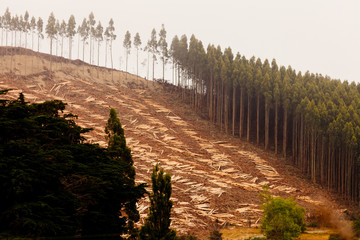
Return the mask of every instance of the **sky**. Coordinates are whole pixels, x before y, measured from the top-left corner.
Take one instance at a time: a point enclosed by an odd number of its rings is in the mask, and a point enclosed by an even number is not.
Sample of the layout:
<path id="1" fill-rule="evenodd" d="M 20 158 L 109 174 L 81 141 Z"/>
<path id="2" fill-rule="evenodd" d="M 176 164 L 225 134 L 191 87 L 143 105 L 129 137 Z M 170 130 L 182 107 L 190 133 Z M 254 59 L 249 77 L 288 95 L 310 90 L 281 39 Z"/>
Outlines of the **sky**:
<path id="1" fill-rule="evenodd" d="M 167 32 L 167 39 L 169 46 L 174 36 L 186 34 L 189 39 L 192 34 L 202 41 L 205 47 L 209 44 L 221 45 L 222 49 L 230 46 L 234 53 L 238 52 L 248 58 L 254 56 L 263 60 L 276 58 L 278 65 L 290 66 L 298 71 L 316 73 L 329 76 L 334 79 L 353 81 L 360 83 L 360 0 L 224 0 L 220 1 L 210 0 L 103 0 L 99 1 L 89 0 L 0 0 L 0 16 L 8 6 L 12 14 L 24 14 L 27 9 L 31 16 L 42 17 L 46 23 L 50 12 L 54 12 L 56 18 L 68 20 L 70 15 L 74 14 L 77 24 L 81 23 L 82 19 L 93 12 L 96 20 L 100 20 L 106 27 L 109 19 L 113 17 L 115 24 L 115 32 L 118 36 L 114 44 L 114 65 L 118 68 L 125 69 L 125 56 L 122 42 L 127 29 L 134 36 L 136 32 L 140 34 L 143 44 L 147 42 L 153 27 L 159 32 L 163 23 Z M 147 75 L 147 54 L 140 53 L 140 75 Z M 133 48 L 129 61 L 129 71 L 136 73 L 136 54 Z M 156 69 L 156 75 L 160 77 L 160 62 Z M 43 43 L 41 51 L 48 51 L 49 49 Z"/>

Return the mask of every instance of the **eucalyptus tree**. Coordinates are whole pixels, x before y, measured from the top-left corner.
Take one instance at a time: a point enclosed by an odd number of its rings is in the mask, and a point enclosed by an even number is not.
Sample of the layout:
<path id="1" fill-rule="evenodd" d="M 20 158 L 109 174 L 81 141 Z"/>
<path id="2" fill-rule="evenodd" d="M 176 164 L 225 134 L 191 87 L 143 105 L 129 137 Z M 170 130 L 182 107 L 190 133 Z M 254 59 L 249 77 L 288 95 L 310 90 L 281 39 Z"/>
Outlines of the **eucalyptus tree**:
<path id="1" fill-rule="evenodd" d="M 97 64 L 99 67 L 100 47 L 101 43 L 103 40 L 103 28 L 100 21 L 99 21 L 95 31 L 95 39 L 97 40 L 98 46 L 98 51 L 97 55 L 98 59 Z"/>
<path id="2" fill-rule="evenodd" d="M 30 29 L 32 40 L 32 45 L 31 49 L 34 50 L 34 35 L 36 28 L 37 24 L 36 26 L 36 20 L 34 16 L 33 16 L 30 21 Z"/>
<path id="3" fill-rule="evenodd" d="M 12 35 L 12 46 L 16 47 L 17 46 L 16 42 L 17 38 L 17 32 L 18 32 L 20 28 L 19 19 L 18 15 L 14 15 L 16 16 L 12 17 L 11 22 L 11 30 L 13 34 Z"/>
<path id="4" fill-rule="evenodd" d="M 74 15 L 71 15 L 69 18 L 67 25 L 66 34 L 66 35 L 69 39 L 69 59 L 72 59 L 72 53 L 73 37 L 74 37 L 76 33 L 75 29 L 76 25 L 76 23 Z"/>
<path id="5" fill-rule="evenodd" d="M 137 76 L 139 76 L 138 71 L 138 52 L 141 45 L 142 44 L 140 36 L 138 32 L 135 34 L 134 41 L 134 45 L 136 49 L 137 53 L 137 58 L 136 62 L 137 66 Z"/>
<path id="6" fill-rule="evenodd" d="M 53 13 L 51 13 L 48 19 L 48 22 L 46 26 L 46 33 L 47 35 L 50 39 L 50 54 L 52 57 L 53 40 L 57 34 L 56 23 L 55 17 Z M 52 72 L 52 58 L 51 56 L 50 67 L 50 72 Z"/>
<path id="7" fill-rule="evenodd" d="M 275 115 L 274 124 L 274 136 L 275 154 L 279 153 L 278 152 L 278 134 L 279 114 L 279 110 L 281 98 L 280 88 L 281 82 L 281 75 L 277 64 L 275 59 L 273 59 L 271 65 L 271 80 L 272 88 L 271 90 L 273 97 Z"/>
<path id="8" fill-rule="evenodd" d="M 90 43 L 89 47 L 90 53 L 89 63 L 92 64 L 93 62 L 93 50 L 94 42 L 93 42 L 95 38 L 96 33 L 95 30 L 95 25 L 96 23 L 93 12 L 92 11 L 89 15 L 88 23 L 89 31 Z"/>
<path id="9" fill-rule="evenodd" d="M 225 132 L 228 133 L 229 127 L 229 113 L 230 103 L 229 90 L 233 84 L 232 83 L 232 78 L 233 72 L 232 65 L 233 59 L 233 55 L 232 51 L 230 47 L 229 47 L 224 50 L 224 52 L 222 66 L 221 71 L 222 89 L 223 101 L 222 106 L 223 110 L 222 112 L 224 115 L 224 124 Z"/>
<path id="10" fill-rule="evenodd" d="M 175 35 L 172 40 L 169 51 L 169 55 L 170 55 L 173 66 L 172 69 L 173 69 L 172 74 L 172 80 L 174 85 L 176 86 L 176 69 L 178 66 L 178 53 L 179 43 L 179 39 L 177 35 Z"/>
<path id="11" fill-rule="evenodd" d="M 155 28 L 154 28 L 151 33 L 151 37 L 147 44 L 146 48 L 148 52 L 152 54 L 153 64 L 153 66 L 152 79 L 155 80 L 154 77 L 155 67 L 155 61 L 157 60 L 156 55 L 158 52 L 158 44 L 156 36 L 156 32 Z"/>
<path id="12" fill-rule="evenodd" d="M 42 18 L 39 17 L 37 23 L 37 27 L 38 43 L 38 51 L 39 53 L 40 43 L 40 39 L 43 39 L 44 38 L 43 31 L 43 22 Z"/>
<path id="13" fill-rule="evenodd" d="M 180 68 L 178 70 L 179 76 L 180 86 L 182 86 L 183 92 L 182 96 L 184 99 L 185 95 L 185 82 L 184 80 L 186 76 L 185 71 L 188 61 L 188 39 L 186 35 L 185 34 L 181 36 L 179 43 L 178 52 L 178 56 Z"/>
<path id="14" fill-rule="evenodd" d="M 110 54 L 111 64 L 111 68 L 113 68 L 113 64 L 112 49 L 112 44 L 115 39 L 116 39 L 116 35 L 114 34 L 115 30 L 114 23 L 113 19 L 111 18 L 109 22 L 109 24 L 107 28 L 106 29 L 105 34 L 107 42 L 109 42 Z"/>
<path id="15" fill-rule="evenodd" d="M 1 15 L 0 18 L 0 27 L 2 31 L 1 38 L 1 46 L 3 46 L 3 37 L 4 33 L 3 35 L 4 31 L 4 27 L 5 29 L 4 24 L 4 19 Z"/>
<path id="16" fill-rule="evenodd" d="M 63 20 L 61 23 L 59 30 L 59 34 L 61 38 L 61 57 L 63 57 L 63 49 L 64 41 L 64 37 L 66 37 L 67 33 L 67 26 L 65 21 Z"/>
<path id="17" fill-rule="evenodd" d="M 131 35 L 129 31 L 128 30 L 125 34 L 125 35 L 123 43 L 123 47 L 125 48 L 126 56 L 126 72 L 128 72 L 128 55 L 130 54 L 131 48 L 131 43 L 132 45 L 131 39 Z M 127 75 L 126 73 L 126 77 L 127 79 Z"/>
<path id="18" fill-rule="evenodd" d="M 24 15 L 23 22 L 23 31 L 25 34 L 25 48 L 27 48 L 27 37 L 28 33 L 30 30 L 29 14 L 27 10 Z"/>
<path id="19" fill-rule="evenodd" d="M 162 27 L 159 33 L 159 40 L 158 45 L 160 49 L 161 54 L 161 58 L 163 65 L 163 75 L 162 80 L 164 81 L 165 64 L 166 64 L 168 57 L 168 45 L 166 39 L 166 33 L 167 33 L 165 29 L 164 24 L 162 24 Z"/>
<path id="20" fill-rule="evenodd" d="M 76 32 L 77 34 L 78 44 L 77 51 L 78 49 L 77 58 L 80 59 L 80 48 L 81 34 L 81 25 L 78 25 L 78 27 Z"/>
<path id="21" fill-rule="evenodd" d="M 214 123 L 216 118 L 215 119 L 216 113 L 216 95 L 215 72 L 217 69 L 216 48 L 214 45 L 209 44 L 207 48 L 207 65 L 208 63 L 209 76 L 210 80 L 208 93 L 209 97 L 209 117 L 210 121 Z"/>
<path id="22" fill-rule="evenodd" d="M 81 25 L 80 29 L 80 33 L 81 39 L 83 43 L 83 61 L 85 61 L 85 45 L 88 43 L 86 42 L 89 36 L 89 32 L 90 30 L 87 19 L 85 18 L 84 18 Z"/>
<path id="23" fill-rule="evenodd" d="M 55 36 L 56 42 L 56 56 L 58 56 L 58 45 L 59 41 L 60 29 L 60 24 L 59 20 L 56 20 L 55 28 L 56 30 L 56 38 Z"/>
<path id="24" fill-rule="evenodd" d="M 6 46 L 8 46 L 8 34 L 10 30 L 11 32 L 11 23 L 12 19 L 11 14 L 9 10 L 9 8 L 7 8 L 4 14 L 3 18 L 4 26 L 6 30 Z"/>

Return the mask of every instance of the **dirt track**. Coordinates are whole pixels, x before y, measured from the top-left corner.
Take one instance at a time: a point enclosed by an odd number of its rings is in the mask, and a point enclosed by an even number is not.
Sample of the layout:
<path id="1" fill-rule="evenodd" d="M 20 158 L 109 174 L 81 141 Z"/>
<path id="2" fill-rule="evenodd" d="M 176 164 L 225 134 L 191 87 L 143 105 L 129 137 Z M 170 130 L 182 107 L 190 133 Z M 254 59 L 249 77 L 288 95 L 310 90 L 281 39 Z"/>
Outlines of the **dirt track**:
<path id="1" fill-rule="evenodd" d="M 136 169 L 136 182 L 150 182 L 151 167 L 157 162 L 172 175 L 173 191 L 172 200 L 174 201 L 172 226 L 181 232 L 196 231 L 197 235 L 207 231 L 214 224 L 229 224 L 239 226 L 258 226 L 261 213 L 258 194 L 263 184 L 268 184 L 273 194 L 285 197 L 293 196 L 301 205 L 309 209 L 318 204 L 322 203 L 335 209 L 340 209 L 335 203 L 328 200 L 330 196 L 318 187 L 299 177 L 301 173 L 280 159 L 238 139 L 226 136 L 217 130 L 207 121 L 202 119 L 173 95 L 163 90 L 162 86 L 128 74 L 118 71 L 113 73 L 105 68 L 98 69 L 87 66 L 79 66 L 69 63 L 55 63 L 54 72 L 51 80 L 45 68 L 49 62 L 34 56 L 35 70 L 30 67 L 33 62 L 32 56 L 27 56 L 27 74 L 34 72 L 35 74 L 25 76 L 24 59 L 16 55 L 13 60 L 17 70 L 16 75 L 5 75 L 10 57 L 0 59 L 0 88 L 15 89 L 8 94 L 13 99 L 22 91 L 27 101 L 36 102 L 53 99 L 59 99 L 68 103 L 67 111 L 79 115 L 77 123 L 83 127 L 91 127 L 95 130 L 86 135 L 88 141 L 105 145 L 104 130 L 110 107 L 115 108 L 124 127 L 128 145 L 131 147 Z M 141 216 L 146 217 L 149 200 L 143 199 L 138 206 Z"/>

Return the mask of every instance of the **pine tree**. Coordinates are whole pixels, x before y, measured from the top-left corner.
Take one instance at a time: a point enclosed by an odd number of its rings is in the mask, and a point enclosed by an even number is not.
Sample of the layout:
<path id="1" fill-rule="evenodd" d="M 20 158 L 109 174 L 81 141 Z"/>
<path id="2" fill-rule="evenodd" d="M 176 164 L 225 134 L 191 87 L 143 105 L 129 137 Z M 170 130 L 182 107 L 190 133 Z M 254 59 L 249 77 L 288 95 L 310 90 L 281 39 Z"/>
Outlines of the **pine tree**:
<path id="1" fill-rule="evenodd" d="M 117 161 L 121 162 L 124 167 L 124 175 L 126 179 L 128 184 L 135 185 L 135 169 L 133 165 L 133 161 L 130 148 L 127 147 L 123 128 L 115 110 L 116 109 L 111 108 L 109 118 L 105 127 L 106 138 L 108 142 L 108 155 L 113 159 Z M 135 201 L 131 201 L 125 205 L 125 210 L 129 218 L 128 225 L 129 233 L 134 234 L 134 222 L 138 221 L 140 217 L 139 213 L 136 207 L 137 200 L 135 198 Z"/>
<path id="2" fill-rule="evenodd" d="M 171 178 L 170 174 L 164 173 L 163 169 L 159 169 L 159 165 L 155 165 L 153 169 L 152 178 L 151 176 L 152 184 L 152 192 L 149 197 L 150 199 L 150 204 L 149 213 L 144 225 L 142 227 L 140 231 L 140 240 L 169 240 L 176 239 L 176 233 L 173 229 L 169 229 L 171 221 L 170 217 L 171 213 L 171 209 L 173 204 L 170 199 L 172 190 L 171 183 Z"/>

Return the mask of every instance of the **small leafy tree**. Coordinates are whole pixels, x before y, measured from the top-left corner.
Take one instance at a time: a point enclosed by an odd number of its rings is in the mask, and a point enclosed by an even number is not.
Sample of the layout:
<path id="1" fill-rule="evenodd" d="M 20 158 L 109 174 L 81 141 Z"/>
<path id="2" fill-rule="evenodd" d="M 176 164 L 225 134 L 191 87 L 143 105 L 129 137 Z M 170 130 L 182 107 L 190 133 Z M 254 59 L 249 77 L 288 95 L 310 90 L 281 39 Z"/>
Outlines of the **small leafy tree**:
<path id="1" fill-rule="evenodd" d="M 263 191 L 261 194 L 262 207 L 264 211 L 264 216 L 262 220 L 261 228 L 267 239 L 278 240 L 290 240 L 298 237 L 301 233 L 305 231 L 304 212 L 305 212 L 304 208 L 300 207 L 296 203 L 292 198 L 286 199 L 279 197 L 274 198 L 270 194 L 267 186 L 265 186 Z"/>
<path id="2" fill-rule="evenodd" d="M 170 198 L 172 190 L 171 183 L 171 176 L 167 172 L 165 175 L 163 169 L 159 169 L 159 165 L 155 165 L 153 169 L 152 178 L 152 188 L 153 192 L 150 195 L 150 207 L 148 217 L 145 223 L 140 231 L 140 239 L 153 240 L 169 240 L 176 239 L 176 232 L 172 229 L 169 228 L 171 222 L 170 217 L 172 205 L 173 204 Z"/>

